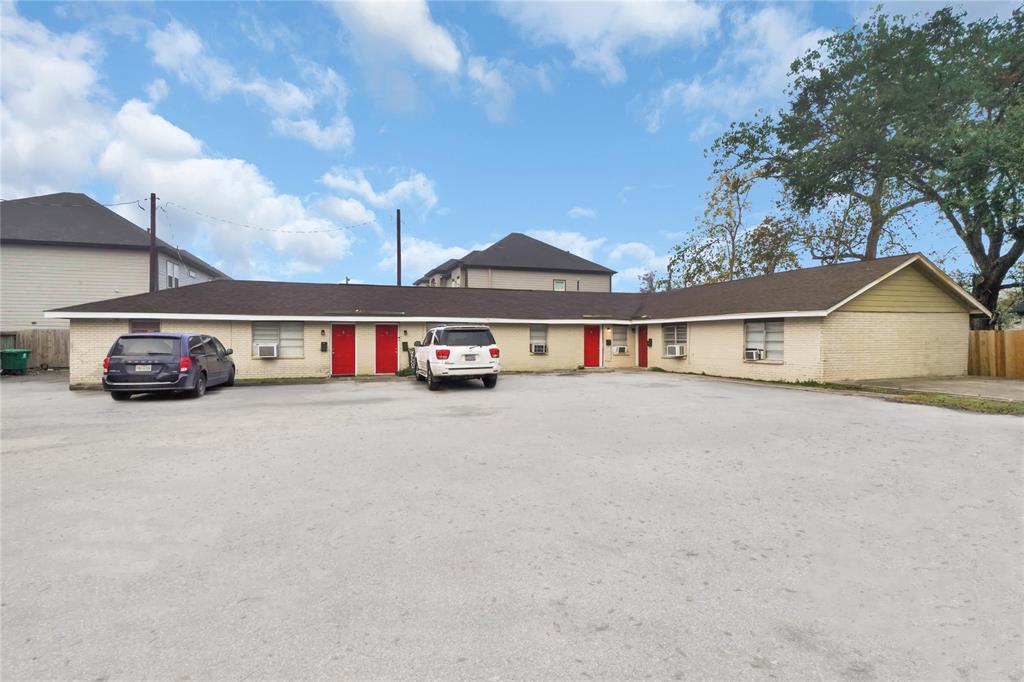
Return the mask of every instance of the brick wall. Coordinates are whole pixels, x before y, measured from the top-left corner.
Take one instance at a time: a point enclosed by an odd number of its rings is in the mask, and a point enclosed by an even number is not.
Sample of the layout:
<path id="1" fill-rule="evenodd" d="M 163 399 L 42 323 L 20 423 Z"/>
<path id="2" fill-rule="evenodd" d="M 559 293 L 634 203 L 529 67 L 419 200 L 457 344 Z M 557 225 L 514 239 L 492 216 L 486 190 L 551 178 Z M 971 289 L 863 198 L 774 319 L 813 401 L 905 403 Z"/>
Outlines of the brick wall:
<path id="1" fill-rule="evenodd" d="M 784 358 L 782 362 L 748 362 L 743 360 L 744 340 L 743 320 L 728 321 L 690 322 L 688 328 L 688 354 L 686 358 L 664 358 L 663 350 L 662 328 L 660 324 L 648 325 L 648 336 L 653 339 L 653 347 L 649 349 L 649 366 L 661 368 L 665 370 L 728 377 L 784 381 L 820 380 L 822 376 L 821 349 L 821 320 L 817 318 L 786 318 L 784 329 Z"/>
<path id="2" fill-rule="evenodd" d="M 967 374 L 969 331 L 969 317 L 966 313 L 837 312 L 825 318 L 822 331 L 822 350 L 825 379 L 833 381 L 920 376 L 957 376 Z"/>
<path id="3" fill-rule="evenodd" d="M 69 369 L 69 383 L 71 388 L 97 387 L 101 385 L 103 359 L 118 336 L 128 332 L 128 322 L 124 320 L 72 320 L 70 328 Z"/>

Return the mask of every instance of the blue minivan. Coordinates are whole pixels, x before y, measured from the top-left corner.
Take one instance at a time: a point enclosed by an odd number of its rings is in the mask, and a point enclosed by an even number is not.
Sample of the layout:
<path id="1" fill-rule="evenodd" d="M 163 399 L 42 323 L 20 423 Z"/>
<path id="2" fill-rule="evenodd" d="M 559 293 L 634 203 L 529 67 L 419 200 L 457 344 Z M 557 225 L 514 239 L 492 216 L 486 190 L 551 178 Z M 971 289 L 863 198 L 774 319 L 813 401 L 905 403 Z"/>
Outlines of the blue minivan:
<path id="1" fill-rule="evenodd" d="M 179 393 L 187 393 L 194 397 L 202 397 L 208 388 L 216 385 L 233 386 L 235 378 L 235 365 L 231 357 L 232 349 L 226 347 L 215 337 L 197 333 L 139 333 L 119 336 L 103 361 L 103 386 L 114 400 L 128 400 L 133 394 L 169 391 Z"/>

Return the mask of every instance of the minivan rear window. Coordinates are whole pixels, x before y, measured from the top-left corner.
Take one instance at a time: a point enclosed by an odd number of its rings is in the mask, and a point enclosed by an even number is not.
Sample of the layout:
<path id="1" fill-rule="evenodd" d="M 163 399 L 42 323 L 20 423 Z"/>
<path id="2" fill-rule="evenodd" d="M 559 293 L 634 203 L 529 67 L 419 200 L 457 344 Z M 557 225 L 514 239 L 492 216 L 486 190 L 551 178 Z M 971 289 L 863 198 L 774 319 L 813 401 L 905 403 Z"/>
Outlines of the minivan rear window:
<path id="1" fill-rule="evenodd" d="M 111 356 L 135 356 L 158 355 L 180 355 L 180 339 L 176 337 L 120 337 L 111 350 Z"/>
<path id="2" fill-rule="evenodd" d="M 440 338 L 439 345 L 458 346 L 484 346 L 494 344 L 494 339 L 490 329 L 447 329 L 439 332 Z"/>

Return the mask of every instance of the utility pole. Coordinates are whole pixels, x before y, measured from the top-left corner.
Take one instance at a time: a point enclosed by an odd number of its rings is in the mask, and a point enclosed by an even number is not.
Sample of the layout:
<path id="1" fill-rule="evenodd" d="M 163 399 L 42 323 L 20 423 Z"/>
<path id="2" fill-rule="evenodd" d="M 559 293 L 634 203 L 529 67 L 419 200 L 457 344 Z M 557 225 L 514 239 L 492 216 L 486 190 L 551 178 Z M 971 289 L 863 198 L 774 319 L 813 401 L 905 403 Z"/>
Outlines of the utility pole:
<path id="1" fill-rule="evenodd" d="M 150 293 L 158 292 L 158 264 L 156 244 L 156 193 L 150 193 L 150 222 L 149 245 L 149 287 Z"/>
<path id="2" fill-rule="evenodd" d="M 396 232 L 397 266 L 396 276 L 397 278 L 397 286 L 402 286 L 402 263 L 401 240 L 401 214 L 400 209 L 396 209 Z"/>

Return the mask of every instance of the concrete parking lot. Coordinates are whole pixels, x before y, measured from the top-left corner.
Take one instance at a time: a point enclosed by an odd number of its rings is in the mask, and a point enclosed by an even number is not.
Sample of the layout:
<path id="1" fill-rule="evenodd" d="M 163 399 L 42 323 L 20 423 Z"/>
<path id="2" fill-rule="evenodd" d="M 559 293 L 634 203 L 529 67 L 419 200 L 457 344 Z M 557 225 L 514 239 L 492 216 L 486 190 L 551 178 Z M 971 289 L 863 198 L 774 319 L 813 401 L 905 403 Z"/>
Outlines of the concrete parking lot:
<path id="1" fill-rule="evenodd" d="M 432 393 L 412 381 L 249 387 L 215 390 L 201 400 L 158 398 L 116 403 L 100 392 L 69 392 L 55 380 L 2 382 L 2 676 L 15 679 L 765 679 L 1019 679 L 1022 674 L 1024 419 L 650 372 L 559 376 L 505 376 L 492 392 L 475 383 Z"/>

